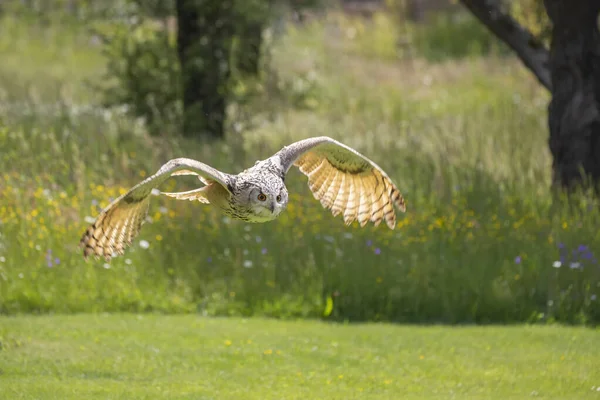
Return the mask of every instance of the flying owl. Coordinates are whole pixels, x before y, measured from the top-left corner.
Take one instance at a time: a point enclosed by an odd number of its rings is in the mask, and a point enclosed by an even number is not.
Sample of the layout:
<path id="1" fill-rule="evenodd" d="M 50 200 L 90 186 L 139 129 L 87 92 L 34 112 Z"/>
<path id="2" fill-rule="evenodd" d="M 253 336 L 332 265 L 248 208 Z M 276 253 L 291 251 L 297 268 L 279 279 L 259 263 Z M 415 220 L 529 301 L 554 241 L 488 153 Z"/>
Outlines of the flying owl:
<path id="1" fill-rule="evenodd" d="M 288 202 L 288 192 L 284 181 L 289 168 L 294 165 L 308 177 L 308 184 L 314 196 L 326 209 L 330 209 L 334 217 L 341 214 L 347 226 L 356 220 L 363 226 L 370 220 L 377 226 L 384 219 L 389 228 L 394 229 L 396 222 L 395 205 L 402 213 L 406 211 L 405 201 L 397 187 L 383 170 L 372 161 L 355 150 L 329 137 L 315 137 L 302 140 L 285 147 L 266 160 L 257 161 L 254 166 L 236 175 L 227 174 L 198 161 L 185 158 L 172 159 L 166 163 L 153 175 L 138 184 L 104 208 L 82 237 L 80 243 L 85 258 L 91 255 L 102 256 L 109 262 L 114 253 L 123 254 L 124 250 L 138 234 L 147 215 L 151 192 L 171 176 L 188 175 L 197 175 L 204 187 L 188 191 L 162 194 L 181 200 L 197 201 L 215 206 L 231 218 L 254 223 L 262 223 L 274 220 L 282 213 Z"/>

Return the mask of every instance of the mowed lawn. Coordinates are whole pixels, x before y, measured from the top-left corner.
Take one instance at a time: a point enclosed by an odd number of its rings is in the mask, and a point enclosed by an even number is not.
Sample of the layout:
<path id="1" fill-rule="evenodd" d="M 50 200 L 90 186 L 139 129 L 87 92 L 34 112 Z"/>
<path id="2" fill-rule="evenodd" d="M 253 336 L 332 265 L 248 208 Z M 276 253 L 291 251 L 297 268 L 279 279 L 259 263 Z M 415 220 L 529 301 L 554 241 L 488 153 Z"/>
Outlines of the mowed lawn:
<path id="1" fill-rule="evenodd" d="M 600 332 L 594 329 L 552 326 L 468 327 L 431 326 L 407 326 L 387 324 L 333 324 L 315 321 L 282 321 L 265 319 L 207 318 L 192 315 L 178 316 L 139 315 L 76 315 L 72 316 L 25 316 L 0 318 L 0 399 L 337 399 L 478 398 L 482 399 L 537 398 L 573 399 L 600 397 Z"/>

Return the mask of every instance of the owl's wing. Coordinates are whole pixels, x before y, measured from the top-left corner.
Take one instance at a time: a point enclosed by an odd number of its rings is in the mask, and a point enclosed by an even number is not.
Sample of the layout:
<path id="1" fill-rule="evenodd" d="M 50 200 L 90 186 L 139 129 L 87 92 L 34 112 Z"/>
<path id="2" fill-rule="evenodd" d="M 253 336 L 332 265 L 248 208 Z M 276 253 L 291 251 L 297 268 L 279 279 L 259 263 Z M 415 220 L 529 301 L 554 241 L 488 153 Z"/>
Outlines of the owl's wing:
<path id="1" fill-rule="evenodd" d="M 108 262 L 114 253 L 122 254 L 127 246 L 131 244 L 132 239 L 137 236 L 147 214 L 150 196 L 151 192 L 171 176 L 180 175 L 198 175 L 207 185 L 218 184 L 224 187 L 227 193 L 231 193 L 229 185 L 231 184 L 233 177 L 198 161 L 184 158 L 177 158 L 167 162 L 153 175 L 133 187 L 126 193 L 116 199 L 100 212 L 94 223 L 89 226 L 79 242 L 83 250 L 84 259 L 91 255 L 103 256 Z M 177 193 L 167 194 L 180 199 L 189 199 L 189 192 L 183 192 L 180 197 Z"/>
<path id="2" fill-rule="evenodd" d="M 285 174 L 293 164 L 308 177 L 308 184 L 314 196 L 326 209 L 330 209 L 335 217 L 342 213 L 345 223 L 350 224 L 357 219 L 362 227 L 370 220 L 377 226 L 383 219 L 392 230 L 395 226 L 396 220 L 394 205 L 404 213 L 406 208 L 404 199 L 397 187 L 383 170 L 375 163 L 355 150 L 329 137 L 316 137 L 299 141 L 284 148 L 274 155 L 279 157 Z"/>

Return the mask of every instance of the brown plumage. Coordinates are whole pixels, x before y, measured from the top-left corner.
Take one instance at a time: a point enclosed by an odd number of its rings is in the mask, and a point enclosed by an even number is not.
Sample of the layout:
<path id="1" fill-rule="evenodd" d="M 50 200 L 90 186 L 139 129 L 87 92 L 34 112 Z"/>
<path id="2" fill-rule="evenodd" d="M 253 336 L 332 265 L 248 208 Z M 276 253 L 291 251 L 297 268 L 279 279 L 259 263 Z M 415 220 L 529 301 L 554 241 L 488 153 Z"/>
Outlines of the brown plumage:
<path id="1" fill-rule="evenodd" d="M 158 172 L 137 185 L 107 206 L 83 235 L 80 242 L 85 257 L 92 255 L 104 257 L 108 262 L 114 253 L 121 254 L 138 234 L 148 211 L 150 192 L 171 176 L 186 175 L 197 175 L 206 186 L 189 191 L 162 194 L 181 200 L 189 200 L 214 205 L 233 218 L 249 222 L 265 222 L 273 220 L 285 209 L 289 197 L 283 180 L 292 164 L 308 177 L 308 185 L 315 198 L 335 216 L 341 214 L 346 225 L 358 220 L 361 227 L 371 221 L 377 227 L 383 220 L 393 230 L 396 223 L 395 207 L 404 213 L 406 209 L 405 202 L 397 187 L 379 166 L 355 150 L 333 139 L 326 137 L 317 137 L 299 141 L 283 148 L 271 157 L 236 175 L 224 173 L 198 161 L 182 158 L 171 160 L 161 167 Z"/>

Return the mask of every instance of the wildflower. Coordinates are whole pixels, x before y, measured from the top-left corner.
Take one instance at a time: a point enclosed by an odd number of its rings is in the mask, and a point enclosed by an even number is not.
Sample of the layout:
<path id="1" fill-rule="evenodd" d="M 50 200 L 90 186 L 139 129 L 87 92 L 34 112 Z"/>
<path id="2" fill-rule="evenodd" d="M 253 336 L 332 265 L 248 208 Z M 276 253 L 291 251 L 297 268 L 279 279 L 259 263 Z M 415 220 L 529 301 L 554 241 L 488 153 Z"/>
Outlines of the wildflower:
<path id="1" fill-rule="evenodd" d="M 231 346 L 232 343 L 231 340 L 225 340 L 224 342 L 225 346 Z"/>
<path id="2" fill-rule="evenodd" d="M 166 207 L 162 206 L 159 208 L 159 212 L 163 214 L 167 214 L 168 213 L 168 209 Z"/>
<path id="3" fill-rule="evenodd" d="M 373 243 L 372 240 L 367 240 L 366 242 L 366 246 L 371 247 Z"/>
<path id="4" fill-rule="evenodd" d="M 263 255 L 267 254 L 267 248 L 262 248 L 261 252 Z"/>
<path id="5" fill-rule="evenodd" d="M 374 251 L 375 254 L 378 255 L 381 253 L 381 249 L 380 248 L 376 248 Z"/>
<path id="6" fill-rule="evenodd" d="M 596 301 L 597 300 L 597 296 L 596 294 L 592 294 L 590 297 L 591 302 L 592 301 Z"/>
<path id="7" fill-rule="evenodd" d="M 256 236 L 255 239 L 257 243 L 261 243 L 262 242 L 262 238 L 260 236 Z"/>
<path id="8" fill-rule="evenodd" d="M 52 253 L 51 249 L 48 249 L 46 255 L 46 259 L 47 267 L 50 268 L 53 266 L 52 257 Z"/>
<path id="9" fill-rule="evenodd" d="M 132 260 L 128 258 L 126 259 L 125 260 L 125 264 L 130 265 L 132 264 Z"/>
<path id="10" fill-rule="evenodd" d="M 139 244 L 141 248 L 146 249 L 148 249 L 150 245 L 150 243 L 148 241 L 144 240 L 140 240 Z"/>
<path id="11" fill-rule="evenodd" d="M 109 269 L 111 268 L 110 265 L 111 264 L 105 263 L 104 262 L 103 266 L 105 269 Z"/>
<path id="12" fill-rule="evenodd" d="M 95 222 L 95 219 L 94 218 L 90 216 L 86 216 L 85 218 L 84 216 L 84 221 L 89 224 L 91 224 Z"/>
<path id="13" fill-rule="evenodd" d="M 569 266 L 572 269 L 577 269 L 581 267 L 581 264 L 578 262 L 571 262 Z"/>
<path id="14" fill-rule="evenodd" d="M 6 258 L 4 256 L 0 256 L 0 262 L 4 263 L 5 261 L 6 263 Z"/>
<path id="15" fill-rule="evenodd" d="M 244 268 L 252 268 L 253 264 L 254 263 L 250 260 L 244 260 L 243 264 Z"/>
<path id="16" fill-rule="evenodd" d="M 515 257 L 515 261 L 514 259 L 515 264 L 520 264 L 522 260 L 521 256 L 519 256 Z"/>
<path id="17" fill-rule="evenodd" d="M 555 268 L 560 268 L 562 266 L 562 262 L 560 261 L 554 261 L 552 265 Z"/>
<path id="18" fill-rule="evenodd" d="M 270 349 L 268 349 L 263 352 L 265 353 L 263 354 L 268 355 L 272 354 L 273 351 Z"/>
<path id="19" fill-rule="evenodd" d="M 208 256 L 206 261 L 209 263 L 213 262 L 212 261 L 212 257 Z"/>
<path id="20" fill-rule="evenodd" d="M 151 190 L 151 194 L 155 196 L 159 196 L 160 194 L 160 190 L 159 190 L 155 188 L 154 188 Z"/>

